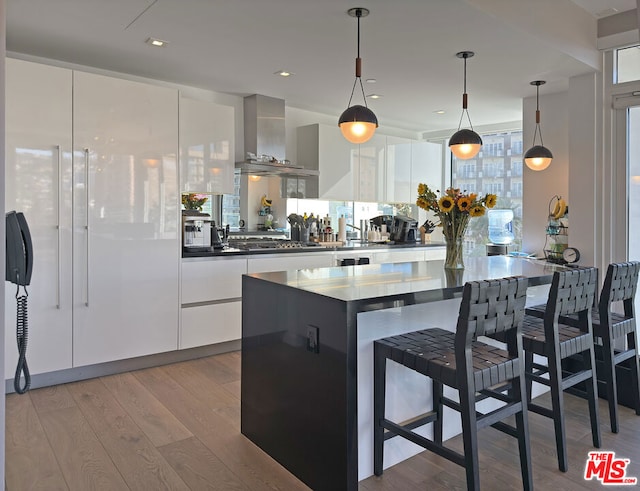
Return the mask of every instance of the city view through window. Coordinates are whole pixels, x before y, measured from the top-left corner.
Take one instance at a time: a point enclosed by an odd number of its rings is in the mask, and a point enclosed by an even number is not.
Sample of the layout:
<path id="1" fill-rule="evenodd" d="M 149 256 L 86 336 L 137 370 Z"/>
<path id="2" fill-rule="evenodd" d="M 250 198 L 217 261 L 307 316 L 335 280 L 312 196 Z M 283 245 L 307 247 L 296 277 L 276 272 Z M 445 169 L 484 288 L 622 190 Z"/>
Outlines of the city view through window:
<path id="1" fill-rule="evenodd" d="M 479 154 L 474 159 L 462 160 L 452 157 L 451 169 L 452 187 L 471 193 L 483 194 L 492 193 L 499 197 L 495 209 L 509 209 L 513 211 L 511 230 L 515 238 L 509 250 L 520 250 L 522 242 L 522 205 L 523 183 L 523 151 L 522 130 L 509 132 L 501 132 L 482 135 L 483 145 Z M 470 220 L 465 239 L 465 254 L 475 256 L 486 255 L 486 244 L 490 243 L 488 227 L 488 215 Z"/>

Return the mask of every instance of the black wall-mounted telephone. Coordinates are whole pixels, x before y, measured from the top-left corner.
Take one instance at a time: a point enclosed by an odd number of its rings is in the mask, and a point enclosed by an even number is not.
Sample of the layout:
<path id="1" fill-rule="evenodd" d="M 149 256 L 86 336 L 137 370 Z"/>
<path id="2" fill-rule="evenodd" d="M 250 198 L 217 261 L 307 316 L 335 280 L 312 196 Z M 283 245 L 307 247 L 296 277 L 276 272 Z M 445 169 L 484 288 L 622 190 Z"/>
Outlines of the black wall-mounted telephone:
<path id="1" fill-rule="evenodd" d="M 30 284 L 33 264 L 33 248 L 29 228 L 23 213 L 12 211 L 6 214 L 6 280 L 18 285 L 16 293 L 17 308 L 16 329 L 16 334 L 19 357 L 14 380 L 14 388 L 18 394 L 22 394 L 29 390 L 31 379 L 26 359 L 26 353 L 28 334 L 27 301 L 28 295 L 25 287 Z M 20 385 L 22 375 L 24 375 L 24 385 Z M 19 294 L 21 285 L 23 289 L 23 294 Z"/>
<path id="2" fill-rule="evenodd" d="M 6 213 L 6 280 L 17 285 L 25 286 L 30 284 L 33 262 L 33 249 L 30 232 L 25 218 L 23 213 L 13 211 Z"/>

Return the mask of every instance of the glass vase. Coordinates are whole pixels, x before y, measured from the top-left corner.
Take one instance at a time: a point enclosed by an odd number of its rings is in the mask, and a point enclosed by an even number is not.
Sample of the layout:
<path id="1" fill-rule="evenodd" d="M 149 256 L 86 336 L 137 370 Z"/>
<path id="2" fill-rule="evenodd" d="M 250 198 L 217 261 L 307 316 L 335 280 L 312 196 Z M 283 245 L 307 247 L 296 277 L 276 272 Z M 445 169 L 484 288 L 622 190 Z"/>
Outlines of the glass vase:
<path id="1" fill-rule="evenodd" d="M 445 236 L 446 250 L 446 256 L 445 260 L 444 267 L 448 269 L 464 269 L 463 254 L 463 238 L 453 239 L 447 239 Z"/>

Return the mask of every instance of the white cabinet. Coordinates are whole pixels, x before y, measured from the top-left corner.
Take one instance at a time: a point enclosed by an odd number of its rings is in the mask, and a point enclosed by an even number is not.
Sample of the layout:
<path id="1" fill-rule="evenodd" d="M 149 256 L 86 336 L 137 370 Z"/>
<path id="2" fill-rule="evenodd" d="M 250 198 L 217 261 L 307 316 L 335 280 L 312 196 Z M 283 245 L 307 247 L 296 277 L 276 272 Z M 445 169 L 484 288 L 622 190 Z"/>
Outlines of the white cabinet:
<path id="1" fill-rule="evenodd" d="M 425 248 L 425 260 L 444 260 L 446 256 L 446 249 L 444 246 L 440 247 L 434 247 Z"/>
<path id="2" fill-rule="evenodd" d="M 24 212 L 30 228 L 34 250 L 32 282 L 27 288 L 29 295 L 29 333 L 27 357 L 31 373 L 36 374 L 72 367 L 71 191 L 72 74 L 70 70 L 11 59 L 6 59 L 6 100 L 5 209 Z M 17 360 L 17 351 L 15 334 L 16 318 L 15 284 L 5 283 L 5 371 L 7 379 L 14 373 Z"/>
<path id="3" fill-rule="evenodd" d="M 182 326 L 180 340 L 180 348 L 184 349 L 236 340 L 240 340 L 242 331 L 241 320 L 242 302 L 238 301 L 209 304 L 193 307 L 185 307 L 181 308 Z"/>
<path id="4" fill-rule="evenodd" d="M 179 348 L 183 349 L 240 339 L 241 335 L 241 315 L 242 275 L 247 272 L 247 257 L 229 258 L 191 258 L 182 260 L 181 291 L 182 298 L 181 321 Z"/>
<path id="5" fill-rule="evenodd" d="M 385 202 L 394 203 L 406 203 L 411 202 L 411 186 L 412 140 L 406 138 L 394 137 L 389 136 L 386 140 L 386 155 Z"/>
<path id="6" fill-rule="evenodd" d="M 177 159 L 178 145 L 178 92 L 174 90 L 15 60 L 7 60 L 7 127 L 6 208 L 24 211 L 33 233 L 34 269 L 30 291 L 30 332 L 28 359 L 34 374 L 177 349 L 178 330 L 179 214 Z M 11 374 L 15 358 L 15 305 L 7 298 L 7 368 Z"/>
<path id="7" fill-rule="evenodd" d="M 317 254 L 307 253 L 281 254 L 270 256 L 250 256 L 247 261 L 247 267 L 248 273 L 255 273 L 275 271 L 281 271 L 305 269 L 334 266 L 334 256 L 332 252 L 328 252 Z"/>
<path id="8" fill-rule="evenodd" d="M 425 253 L 423 248 L 410 248 L 403 250 L 389 250 L 377 252 L 375 253 L 374 260 L 376 264 L 405 262 L 424 261 L 425 257 Z"/>
<path id="9" fill-rule="evenodd" d="M 319 170 L 319 198 L 325 200 L 400 203 L 415 203 L 417 196 L 417 185 L 421 182 L 429 183 L 433 186 L 439 187 L 442 180 L 441 160 L 442 145 L 434 143 L 376 134 L 367 142 L 359 145 L 352 144 L 345 140 L 338 127 L 320 124 L 313 124 L 297 128 L 297 150 L 299 163 Z"/>
<path id="10" fill-rule="evenodd" d="M 247 260 L 245 256 L 241 258 L 195 258 L 182 260 L 182 277 L 181 281 L 182 287 L 182 304 L 194 303 L 225 299 L 240 298 L 242 293 L 242 285 L 241 276 L 247 272 Z"/>
<path id="11" fill-rule="evenodd" d="M 442 144 L 423 141 L 413 141 L 411 149 L 411 169 L 410 202 L 415 203 L 417 196 L 417 190 L 418 184 L 423 183 L 427 184 L 433 189 L 440 189 L 443 181 L 442 177 Z"/>
<path id="12" fill-rule="evenodd" d="M 180 114 L 180 164 L 181 186 L 182 191 L 187 192 L 226 194 L 234 194 L 234 152 L 235 148 L 234 137 L 235 128 L 234 123 L 234 108 L 209 102 L 181 97 L 179 110 Z"/>
<path id="13" fill-rule="evenodd" d="M 359 151 L 358 146 L 346 141 L 337 126 L 333 126 L 318 124 L 314 124 L 297 128 L 297 162 L 305 167 L 319 170 L 319 198 L 325 200 L 332 200 L 347 201 L 357 199 L 358 171 L 358 159 Z"/>
<path id="14" fill-rule="evenodd" d="M 74 131 L 73 292 L 74 303 L 73 336 L 74 367 L 177 349 L 178 307 L 178 277 L 180 261 L 177 158 L 178 146 L 178 94 L 176 90 L 74 71 L 73 104 Z"/>
<path id="15" fill-rule="evenodd" d="M 358 170 L 358 177 L 357 200 L 364 202 L 381 202 L 385 200 L 385 170 L 386 136 L 376 134 L 368 141 L 359 145 Z"/>

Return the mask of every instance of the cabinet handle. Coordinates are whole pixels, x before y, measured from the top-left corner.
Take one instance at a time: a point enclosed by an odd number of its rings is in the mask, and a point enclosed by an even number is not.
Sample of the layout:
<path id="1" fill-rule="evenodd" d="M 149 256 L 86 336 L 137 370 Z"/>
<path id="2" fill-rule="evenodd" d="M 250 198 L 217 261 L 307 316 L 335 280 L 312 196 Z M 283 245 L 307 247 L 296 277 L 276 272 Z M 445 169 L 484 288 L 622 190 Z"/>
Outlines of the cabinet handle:
<path id="1" fill-rule="evenodd" d="M 56 308 L 60 309 L 61 300 L 60 296 L 61 288 L 61 219 L 60 215 L 61 211 L 61 189 L 62 185 L 61 156 L 62 151 L 60 145 L 56 145 L 55 147 L 57 151 L 57 177 L 58 181 L 57 192 L 57 207 L 56 211 L 57 219 L 56 229 L 57 231 L 57 269 L 56 276 L 57 274 L 56 297 Z"/>
<path id="2" fill-rule="evenodd" d="M 90 239 L 89 220 L 89 195 L 89 162 L 90 148 L 84 148 L 85 158 L 85 180 L 86 202 L 86 220 L 85 224 L 86 238 L 86 261 L 85 276 L 86 284 L 85 295 L 85 306 L 89 308 L 89 258 L 90 248 L 89 243 Z"/>

